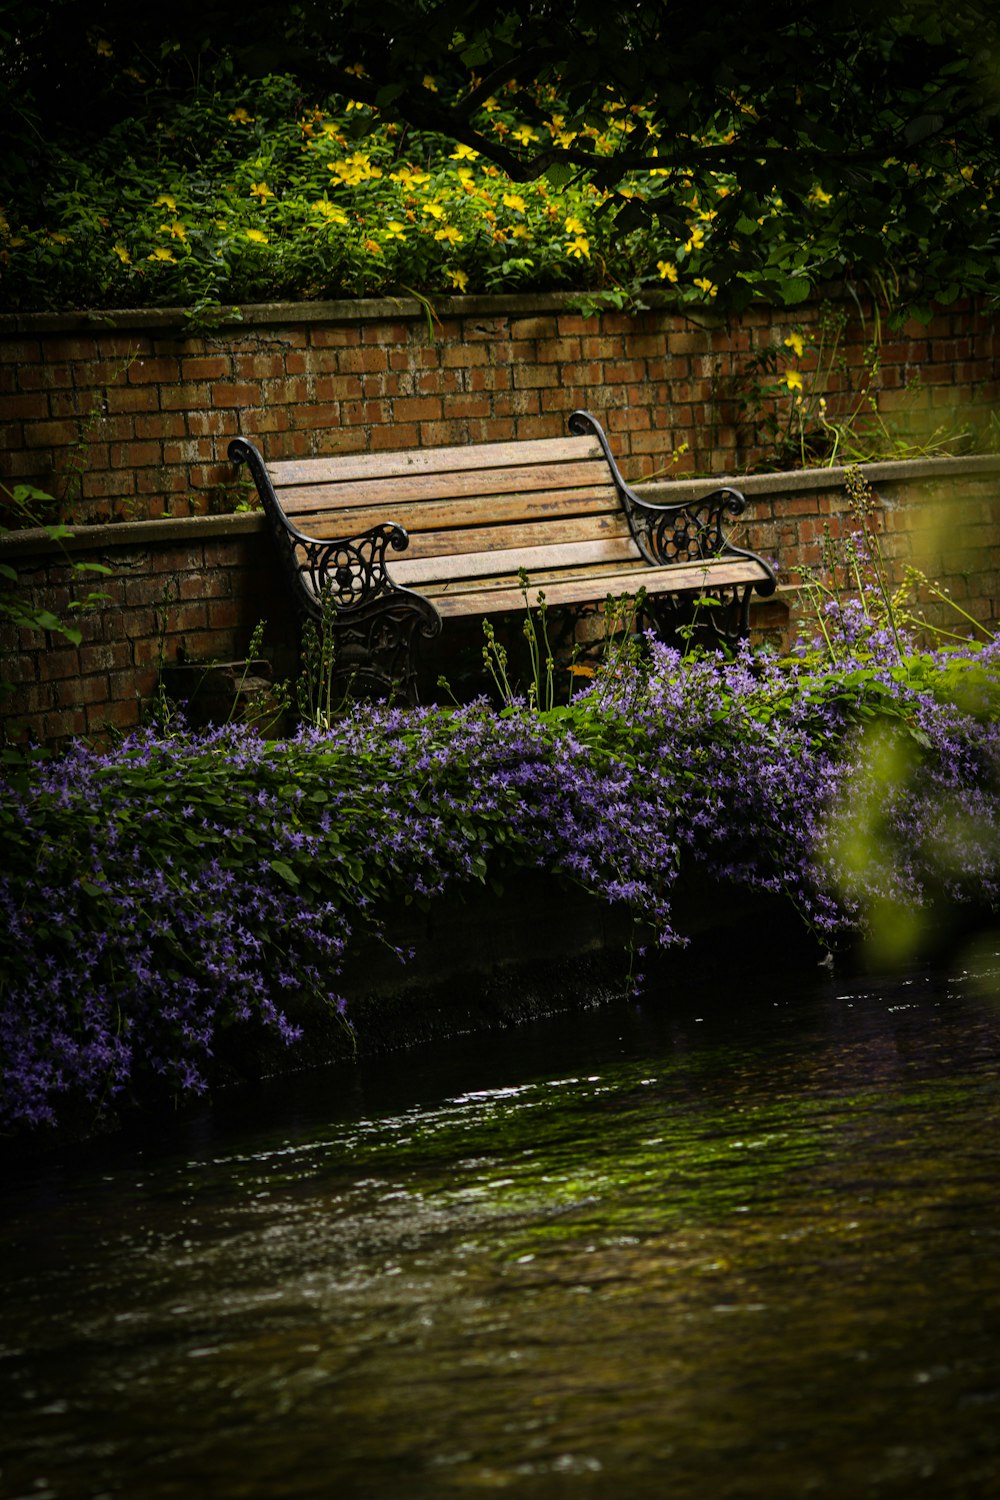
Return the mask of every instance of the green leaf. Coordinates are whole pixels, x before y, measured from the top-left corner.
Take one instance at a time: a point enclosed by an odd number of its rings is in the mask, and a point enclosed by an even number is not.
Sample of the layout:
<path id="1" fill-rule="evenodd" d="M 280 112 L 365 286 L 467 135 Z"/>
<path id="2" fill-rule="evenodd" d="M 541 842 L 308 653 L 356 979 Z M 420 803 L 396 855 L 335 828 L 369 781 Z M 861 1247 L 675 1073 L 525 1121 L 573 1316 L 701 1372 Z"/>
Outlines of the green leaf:
<path id="1" fill-rule="evenodd" d="M 780 293 L 782 300 L 786 306 L 793 306 L 808 300 L 812 290 L 810 282 L 804 277 L 794 277 L 780 282 Z"/>
<path id="2" fill-rule="evenodd" d="M 271 860 L 269 863 L 272 870 L 282 879 L 291 886 L 296 887 L 300 885 L 300 881 L 298 876 L 294 870 L 287 862 L 280 860 Z"/>
<path id="3" fill-rule="evenodd" d="M 556 162 L 546 167 L 545 177 L 555 188 L 560 189 L 566 186 L 572 178 L 576 169 L 569 163 Z"/>

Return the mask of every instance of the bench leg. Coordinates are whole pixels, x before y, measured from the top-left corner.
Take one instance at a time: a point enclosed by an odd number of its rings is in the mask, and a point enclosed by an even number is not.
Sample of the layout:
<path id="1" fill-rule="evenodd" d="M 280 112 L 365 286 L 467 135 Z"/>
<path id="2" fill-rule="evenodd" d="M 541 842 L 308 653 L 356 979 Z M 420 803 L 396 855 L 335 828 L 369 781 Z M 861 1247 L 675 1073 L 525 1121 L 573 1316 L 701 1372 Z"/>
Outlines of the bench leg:
<path id="1" fill-rule="evenodd" d="M 669 641 L 675 638 L 682 643 L 693 640 L 710 648 L 720 646 L 734 650 L 749 634 L 749 610 L 753 584 L 729 584 L 720 588 L 707 590 L 704 596 L 686 594 L 666 594 L 647 597 L 643 607 L 644 614 L 662 639 Z"/>

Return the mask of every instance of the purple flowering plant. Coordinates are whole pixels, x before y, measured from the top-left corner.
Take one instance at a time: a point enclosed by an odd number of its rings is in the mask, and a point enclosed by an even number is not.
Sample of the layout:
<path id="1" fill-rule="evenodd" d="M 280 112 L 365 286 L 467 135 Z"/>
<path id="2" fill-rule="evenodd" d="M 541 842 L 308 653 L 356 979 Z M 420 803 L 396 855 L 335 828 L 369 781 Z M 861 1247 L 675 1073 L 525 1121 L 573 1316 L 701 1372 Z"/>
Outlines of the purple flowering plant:
<path id="1" fill-rule="evenodd" d="M 672 914 L 676 881 L 696 865 L 722 884 L 782 894 L 828 948 L 855 934 L 883 935 L 882 956 L 901 957 L 908 919 L 944 900 L 996 909 L 1000 890 L 1000 646 L 993 641 L 920 648 L 898 619 L 891 629 L 869 599 L 823 599 L 822 629 L 791 658 L 680 652 L 651 638 L 644 653 L 612 652 L 585 690 L 564 706 L 540 711 L 536 701 L 415 709 L 365 705 L 278 742 L 237 724 L 204 733 L 147 731 L 104 753 L 80 743 L 59 761 L 8 759 L 0 784 L 0 831 L 6 856 L 0 876 L 0 1117 L 6 1130 L 57 1124 L 69 1107 L 101 1113 L 153 1085 L 179 1095 L 204 1090 L 220 1033 L 250 1023 L 291 1042 L 321 1007 L 349 1021 L 337 976 L 348 945 L 373 932 L 389 942 L 392 910 L 470 881 L 501 881 L 521 868 L 545 869 L 605 901 L 624 904 L 654 945 L 683 943 Z"/>

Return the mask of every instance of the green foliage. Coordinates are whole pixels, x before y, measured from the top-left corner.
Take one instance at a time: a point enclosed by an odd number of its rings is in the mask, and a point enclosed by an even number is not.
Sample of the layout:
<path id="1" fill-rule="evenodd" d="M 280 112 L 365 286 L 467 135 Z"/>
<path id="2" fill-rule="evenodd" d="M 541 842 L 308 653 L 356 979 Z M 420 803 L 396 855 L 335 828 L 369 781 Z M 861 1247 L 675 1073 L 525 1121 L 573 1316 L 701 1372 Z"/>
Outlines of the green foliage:
<path id="1" fill-rule="evenodd" d="M 226 0 L 96 15 L 79 0 L 22 6 L 17 32 L 0 33 L 0 122 L 11 145 L 0 173 L 0 258 L 8 307 L 174 305 L 210 318 L 228 301 L 382 293 L 572 288 L 600 305 L 638 308 L 663 289 L 682 304 L 743 309 L 754 296 L 794 308 L 830 277 L 862 283 L 901 310 L 996 285 L 996 191 L 1000 150 L 997 19 L 991 7 L 964 0 L 942 12 L 921 0 L 890 0 L 883 6 L 764 0 L 756 7 L 611 6 L 587 0 L 568 8 L 487 5 L 484 0 L 389 0 L 375 12 L 351 0 L 304 0 L 290 9 Z"/>
<path id="2" fill-rule="evenodd" d="M 764 453 L 758 468 L 778 470 L 814 466 L 855 465 L 874 461 L 960 454 L 993 449 L 996 424 L 991 416 L 985 431 L 961 415 L 931 428 L 926 410 L 913 405 L 889 419 L 880 410 L 881 323 L 877 319 L 859 369 L 851 369 L 840 345 L 848 317 L 843 309 L 824 305 L 817 330 L 795 326 L 786 337 L 773 340 L 745 361 L 736 378 L 736 402 L 751 447 Z M 920 381 L 918 370 L 908 384 L 907 394 L 919 401 Z"/>
<path id="3" fill-rule="evenodd" d="M 81 643 L 82 635 L 78 627 L 47 608 L 34 605 L 27 600 L 20 588 L 18 570 L 9 563 L 0 562 L 0 619 L 17 629 L 46 631 L 62 637 L 75 647 Z M 62 523 L 47 523 L 42 518 L 56 502 L 48 493 L 27 485 L 17 485 L 11 492 L 0 487 L 7 517 L 15 522 L 15 528 L 0 524 L 0 535 L 12 529 L 42 525 L 51 540 L 61 545 L 73 532 Z M 73 561 L 62 546 L 63 555 L 75 578 L 87 574 L 110 574 L 110 568 L 100 563 Z M 70 601 L 69 611 L 78 612 L 94 606 L 107 596 L 89 591 L 85 596 Z M 11 684 L 0 675 L 0 696 L 11 691 Z"/>

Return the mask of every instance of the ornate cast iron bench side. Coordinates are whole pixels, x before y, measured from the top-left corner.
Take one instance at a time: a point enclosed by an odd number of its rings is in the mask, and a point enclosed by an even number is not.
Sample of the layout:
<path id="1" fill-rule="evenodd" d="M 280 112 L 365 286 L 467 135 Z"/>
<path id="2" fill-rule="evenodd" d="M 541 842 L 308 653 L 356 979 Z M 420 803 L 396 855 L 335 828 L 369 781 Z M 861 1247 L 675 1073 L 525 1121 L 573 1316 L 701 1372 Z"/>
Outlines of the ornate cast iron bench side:
<path id="1" fill-rule="evenodd" d="M 300 615 L 322 627 L 325 617 L 336 638 L 335 675 L 345 687 L 386 697 L 401 689 L 412 702 L 415 697 L 416 639 L 431 639 L 440 633 L 443 620 L 433 605 L 422 596 L 393 582 L 384 561 L 387 548 L 402 552 L 410 545 L 407 530 L 397 522 L 380 522 L 352 536 L 326 539 L 304 534 L 285 513 L 259 450 L 246 439 L 238 438 L 229 443 L 228 456 L 236 465 L 246 463 L 254 480 Z"/>
<path id="2" fill-rule="evenodd" d="M 601 445 L 631 531 L 644 560 L 654 568 L 668 568 L 709 561 L 713 566 L 700 585 L 675 591 L 669 588 L 669 575 L 657 581 L 655 588 L 646 583 L 647 610 L 662 635 L 673 631 L 691 614 L 690 601 L 702 593 L 726 595 L 703 614 L 703 624 L 720 644 L 734 646 L 749 635 L 749 607 L 753 593 L 770 598 L 778 585 L 773 567 L 755 552 L 730 543 L 724 528 L 725 517 L 737 518 L 746 510 L 746 499 L 740 491 L 725 485 L 698 499 L 671 503 L 652 502 L 642 497 L 623 479 L 599 421 L 588 411 L 575 411 L 568 420 L 570 431 L 580 435 L 592 433 Z M 752 565 L 746 578 L 723 581 L 722 570 L 715 565 L 726 559 L 741 559 Z M 678 599 L 682 592 L 690 605 L 685 612 Z"/>

